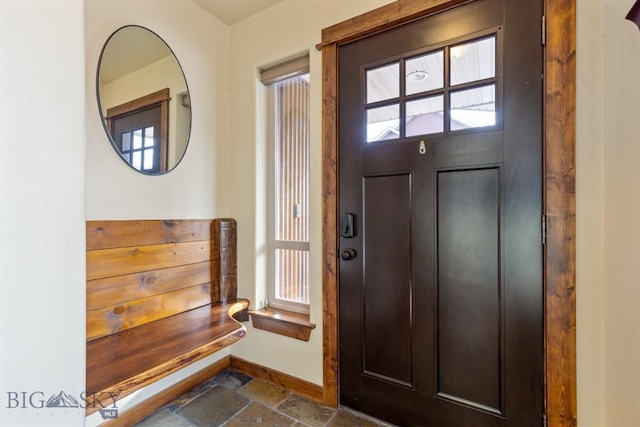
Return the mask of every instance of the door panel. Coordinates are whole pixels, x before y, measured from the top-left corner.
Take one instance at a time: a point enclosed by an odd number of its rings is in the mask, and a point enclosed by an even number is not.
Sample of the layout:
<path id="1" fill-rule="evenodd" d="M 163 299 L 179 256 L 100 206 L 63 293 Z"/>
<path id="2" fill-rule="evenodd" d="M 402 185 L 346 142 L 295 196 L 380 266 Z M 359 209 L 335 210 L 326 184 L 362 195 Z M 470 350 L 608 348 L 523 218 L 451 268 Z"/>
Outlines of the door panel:
<path id="1" fill-rule="evenodd" d="M 354 248 L 357 257 L 339 261 L 340 345 L 340 403 L 400 425 L 468 426 L 540 426 L 543 412 L 543 302 L 541 233 L 542 95 L 541 0 L 478 0 L 340 47 L 339 52 L 339 213 L 355 213 L 360 233 L 353 238 L 339 238 L 341 249 Z M 493 70 L 475 66 L 469 61 L 454 63 L 477 40 L 490 40 L 495 54 Z M 405 75 L 414 71 L 417 63 L 429 68 L 411 84 Z M 443 74 L 432 83 L 419 83 L 424 77 L 439 71 Z M 494 122 L 473 121 L 492 110 Z M 441 107 L 415 101 L 442 98 Z M 374 75 L 387 73 L 389 81 L 372 80 Z M 384 107 L 391 107 L 399 115 L 384 116 Z M 419 107 L 424 109 L 408 120 L 402 118 Z M 459 101 L 471 108 L 455 112 Z M 470 91 L 480 87 L 492 87 L 490 91 Z M 375 133 L 367 123 L 377 120 Z M 451 74 L 451 67 L 458 67 L 455 78 Z"/>
<path id="2" fill-rule="evenodd" d="M 366 176 L 363 181 L 364 225 L 364 255 L 367 261 L 364 267 L 363 311 L 364 349 L 363 373 L 367 375 L 403 385 L 411 386 L 413 382 L 412 369 L 412 318 L 411 314 L 412 286 L 412 278 L 410 272 L 411 248 L 411 176 L 407 174 L 382 176 Z"/>
<path id="3" fill-rule="evenodd" d="M 500 238 L 499 167 L 481 169 L 438 171 L 437 176 L 437 205 L 438 335 L 438 396 L 496 412 L 501 414 L 501 323 L 500 302 L 501 297 L 499 244 Z"/>

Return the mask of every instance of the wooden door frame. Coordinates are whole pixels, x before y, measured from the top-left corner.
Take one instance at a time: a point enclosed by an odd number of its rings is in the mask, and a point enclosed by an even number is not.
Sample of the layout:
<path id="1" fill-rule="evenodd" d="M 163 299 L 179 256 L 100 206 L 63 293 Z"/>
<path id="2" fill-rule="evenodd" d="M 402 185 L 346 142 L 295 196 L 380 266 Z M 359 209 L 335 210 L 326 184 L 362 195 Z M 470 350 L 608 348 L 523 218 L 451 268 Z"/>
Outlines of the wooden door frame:
<path id="1" fill-rule="evenodd" d="M 545 340 L 545 389 L 546 411 L 549 427 L 577 426 L 575 263 L 575 108 L 576 73 L 576 0 L 544 0 L 546 23 L 546 43 L 544 63 L 544 157 L 543 162 L 544 206 L 547 238 L 544 252 Z M 323 198 L 323 399 L 325 404 L 335 407 L 338 403 L 338 324 L 338 268 L 336 256 L 337 240 L 338 166 L 338 46 L 470 1 L 466 0 L 400 0 L 322 30 L 322 42 L 318 46 L 323 56 L 323 176 L 322 180 Z"/>

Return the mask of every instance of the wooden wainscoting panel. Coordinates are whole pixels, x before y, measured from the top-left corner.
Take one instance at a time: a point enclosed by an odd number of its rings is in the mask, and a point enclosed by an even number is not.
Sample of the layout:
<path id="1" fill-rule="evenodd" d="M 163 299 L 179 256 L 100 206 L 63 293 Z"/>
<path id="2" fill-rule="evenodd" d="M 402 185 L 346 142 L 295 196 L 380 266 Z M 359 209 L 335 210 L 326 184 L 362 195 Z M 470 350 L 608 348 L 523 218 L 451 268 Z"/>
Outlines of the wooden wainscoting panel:
<path id="1" fill-rule="evenodd" d="M 92 280 L 87 282 L 87 310 L 92 310 L 142 298 L 190 287 L 196 285 L 210 283 L 211 277 L 212 262 L 208 261 L 203 263 L 191 264 L 158 270 Z"/>
<path id="2" fill-rule="evenodd" d="M 150 245 L 205 240 L 212 240 L 212 219 L 204 219 L 202 220 L 133 220 L 111 221 L 87 221 L 86 226 L 87 251 L 132 246 Z"/>
<path id="3" fill-rule="evenodd" d="M 323 391 L 321 386 L 312 383 L 284 373 L 232 356 L 231 359 L 231 368 L 245 373 L 250 376 L 273 384 L 290 391 L 318 402 L 323 403 Z"/>
<path id="4" fill-rule="evenodd" d="M 179 382 L 169 388 L 165 389 L 146 400 L 124 412 L 118 414 L 118 418 L 101 424 L 101 427 L 107 427 L 130 426 L 140 421 L 199 385 L 215 377 L 226 370 L 230 368 L 230 357 L 228 356 L 201 370 Z"/>
<path id="5" fill-rule="evenodd" d="M 202 306 L 210 303 L 210 284 L 207 283 L 152 296 L 118 304 L 94 310 L 87 311 L 87 342 L 92 340 L 142 325 Z"/>
<path id="6" fill-rule="evenodd" d="M 211 257 L 212 242 L 208 241 L 203 241 L 128 247 L 91 251 L 87 251 L 87 280 L 116 276 L 183 265 L 209 261 Z"/>

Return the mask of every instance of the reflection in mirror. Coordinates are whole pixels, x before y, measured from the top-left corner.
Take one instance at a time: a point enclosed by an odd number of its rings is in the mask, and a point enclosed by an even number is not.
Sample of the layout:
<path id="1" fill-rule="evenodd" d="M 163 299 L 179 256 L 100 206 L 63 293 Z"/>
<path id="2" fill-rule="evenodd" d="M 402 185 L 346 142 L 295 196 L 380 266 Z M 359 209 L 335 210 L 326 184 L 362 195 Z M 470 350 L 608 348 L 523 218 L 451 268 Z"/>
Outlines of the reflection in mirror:
<path id="1" fill-rule="evenodd" d="M 158 35 L 143 27 L 130 25 L 120 28 L 111 35 L 103 48 L 99 62 L 97 80 L 98 103 L 104 126 L 112 145 L 121 158 L 131 167 L 145 174 L 156 175 L 170 171 L 180 162 L 187 148 L 191 126 L 191 111 L 188 87 L 181 67 L 172 51 Z"/>

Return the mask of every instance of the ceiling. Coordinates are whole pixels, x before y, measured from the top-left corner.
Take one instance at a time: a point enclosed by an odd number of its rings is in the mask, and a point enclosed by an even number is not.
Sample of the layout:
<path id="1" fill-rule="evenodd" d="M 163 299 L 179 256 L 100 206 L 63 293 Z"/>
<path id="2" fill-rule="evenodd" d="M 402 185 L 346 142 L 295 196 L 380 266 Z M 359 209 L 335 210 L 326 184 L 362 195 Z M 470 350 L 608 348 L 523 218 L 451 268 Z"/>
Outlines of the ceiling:
<path id="1" fill-rule="evenodd" d="M 100 83 L 108 83 L 165 57 L 171 53 L 167 46 L 152 33 L 135 28 L 130 31 L 118 31 L 123 34 L 119 37 L 112 37 L 109 42 L 109 50 L 113 58 L 101 61 L 100 78 Z M 229 26 L 233 24 L 283 1 L 284 0 L 192 0 Z"/>
<path id="2" fill-rule="evenodd" d="M 226 24 L 231 25 L 272 6 L 284 0 L 192 0 Z"/>
<path id="3" fill-rule="evenodd" d="M 137 70 L 162 59 L 172 54 L 168 46 L 154 33 L 144 28 L 136 26 L 127 26 L 116 31 L 110 38 L 104 49 L 100 59 L 99 80 L 101 84 L 109 83 Z"/>

